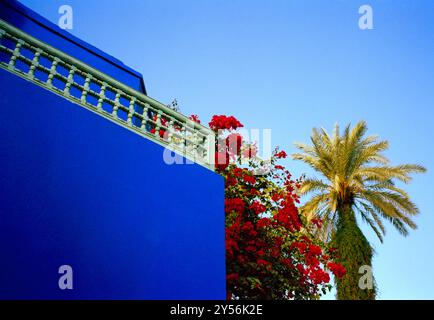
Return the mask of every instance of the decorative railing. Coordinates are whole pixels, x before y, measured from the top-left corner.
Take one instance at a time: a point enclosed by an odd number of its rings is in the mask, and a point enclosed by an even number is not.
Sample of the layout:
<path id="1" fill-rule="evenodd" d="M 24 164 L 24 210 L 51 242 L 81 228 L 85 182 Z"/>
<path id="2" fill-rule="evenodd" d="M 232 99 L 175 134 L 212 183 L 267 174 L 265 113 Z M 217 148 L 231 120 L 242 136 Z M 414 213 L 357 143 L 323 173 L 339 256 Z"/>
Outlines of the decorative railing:
<path id="1" fill-rule="evenodd" d="M 213 170 L 215 137 L 213 131 L 189 119 L 185 116 L 174 110 L 97 70 L 73 57 L 29 35 L 0 19 L 0 67 L 55 93 L 122 126 L 171 150 L 179 153 L 189 159 Z"/>

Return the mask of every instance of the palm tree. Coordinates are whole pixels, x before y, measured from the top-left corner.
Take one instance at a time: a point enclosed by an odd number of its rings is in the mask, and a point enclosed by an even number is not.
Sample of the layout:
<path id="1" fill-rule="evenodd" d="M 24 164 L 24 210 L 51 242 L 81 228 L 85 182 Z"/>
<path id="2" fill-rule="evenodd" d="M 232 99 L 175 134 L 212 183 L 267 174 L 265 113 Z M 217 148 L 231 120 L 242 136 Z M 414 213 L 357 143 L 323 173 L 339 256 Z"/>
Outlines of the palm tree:
<path id="1" fill-rule="evenodd" d="M 366 122 L 360 121 L 352 130 L 348 124 L 341 136 L 337 123 L 331 136 L 323 129 L 314 128 L 311 138 L 312 145 L 295 144 L 303 152 L 292 154 L 293 158 L 305 162 L 323 176 L 319 178 L 306 178 L 300 188 L 301 195 L 313 194 L 310 200 L 301 207 L 301 211 L 310 219 L 314 217 L 322 219 L 323 225 L 317 235 L 337 248 L 338 260 L 347 270 L 346 275 L 340 279 L 335 279 L 337 290 L 336 299 L 375 299 L 376 293 L 375 280 L 371 279 L 372 286 L 367 282 L 363 285 L 359 285 L 363 265 L 365 270 L 370 270 L 373 251 L 372 247 L 359 228 L 356 215 L 369 225 L 382 243 L 385 230 L 383 219 L 388 221 L 404 236 L 408 236 L 408 228 L 415 229 L 416 225 L 412 219 L 419 211 L 406 192 L 394 183 L 398 181 L 405 183 L 410 182 L 412 173 L 426 172 L 424 167 L 411 164 L 392 166 L 383 153 L 389 146 L 388 141 L 379 141 L 377 136 L 365 136 L 367 129 Z"/>

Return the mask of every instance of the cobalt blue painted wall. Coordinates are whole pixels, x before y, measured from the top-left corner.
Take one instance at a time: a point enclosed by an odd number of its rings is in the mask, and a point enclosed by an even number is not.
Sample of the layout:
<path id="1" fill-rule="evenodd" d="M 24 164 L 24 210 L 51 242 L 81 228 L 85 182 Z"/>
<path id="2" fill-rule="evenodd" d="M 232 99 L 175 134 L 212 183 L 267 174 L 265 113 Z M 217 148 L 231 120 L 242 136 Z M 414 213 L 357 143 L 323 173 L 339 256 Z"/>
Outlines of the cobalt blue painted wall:
<path id="1" fill-rule="evenodd" d="M 25 32 L 46 43 L 68 54 L 109 75 L 119 81 L 137 90 L 146 94 L 143 78 L 141 74 L 125 65 L 119 60 L 98 49 L 65 31 L 30 9 L 15 0 L 0 0 L 0 18 L 6 21 Z"/>
<path id="2" fill-rule="evenodd" d="M 223 180 L 220 176 L 198 165 L 164 165 L 162 158 L 162 147 L 139 136 L 89 111 L 8 72 L 0 69 L 0 239 L 0 299 L 7 299 L 221 299 L 225 298 L 224 202 Z M 64 264 L 71 265 L 74 271 L 74 290 L 60 290 L 58 286 L 58 267 Z"/>

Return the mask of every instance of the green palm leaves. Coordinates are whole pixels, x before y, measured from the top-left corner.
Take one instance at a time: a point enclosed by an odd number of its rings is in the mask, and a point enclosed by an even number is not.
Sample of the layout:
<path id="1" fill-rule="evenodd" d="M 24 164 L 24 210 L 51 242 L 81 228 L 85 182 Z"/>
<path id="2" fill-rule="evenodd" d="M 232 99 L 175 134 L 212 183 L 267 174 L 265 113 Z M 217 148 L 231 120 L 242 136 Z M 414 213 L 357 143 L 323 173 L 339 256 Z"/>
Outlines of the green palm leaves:
<path id="1" fill-rule="evenodd" d="M 382 242 L 385 231 L 383 220 L 389 221 L 402 235 L 408 235 L 408 228 L 415 229 L 416 225 L 412 219 L 419 211 L 416 205 L 412 202 L 407 193 L 396 185 L 397 180 L 406 183 L 411 182 L 411 174 L 427 171 L 424 167 L 417 165 L 404 165 L 392 166 L 383 153 L 389 146 L 388 141 L 380 141 L 377 136 L 366 136 L 367 128 L 366 122 L 361 121 L 351 129 L 348 125 L 341 134 L 337 124 L 331 136 L 323 129 L 314 129 L 311 138 L 312 145 L 300 144 L 295 144 L 301 152 L 293 154 L 294 159 L 303 161 L 322 175 L 321 179 L 309 178 L 305 180 L 300 190 L 301 195 L 312 194 L 311 198 L 300 210 L 309 217 L 318 216 L 324 220 L 324 226 L 323 235 L 325 239 L 330 239 L 336 227 L 339 209 L 346 204 L 351 206 L 354 212 L 358 213 L 363 220 L 370 225 Z"/>
<path id="2" fill-rule="evenodd" d="M 323 227 L 318 232 L 318 236 L 338 249 L 338 259 L 348 271 L 342 279 L 335 279 L 338 299 L 375 299 L 377 290 L 375 284 L 370 288 L 361 288 L 359 283 L 361 267 L 372 266 L 373 249 L 357 225 L 356 213 L 369 225 L 382 242 L 385 231 L 383 221 L 389 221 L 402 235 L 408 235 L 408 228 L 415 229 L 416 225 L 412 219 L 419 211 L 406 192 L 394 183 L 410 183 L 412 173 L 426 172 L 425 168 L 419 165 L 406 165 L 392 166 L 383 153 L 389 146 L 388 141 L 379 141 L 377 136 L 366 136 L 367 124 L 363 120 L 354 127 L 347 126 L 341 134 L 337 124 L 331 136 L 323 129 L 314 129 L 311 138 L 312 145 L 295 144 L 302 152 L 293 154 L 293 158 L 305 162 L 321 175 L 321 177 L 305 179 L 299 191 L 303 195 L 311 195 L 310 200 L 300 209 L 308 218 L 317 217 L 323 219 Z M 376 283 L 372 275 L 372 283 Z"/>

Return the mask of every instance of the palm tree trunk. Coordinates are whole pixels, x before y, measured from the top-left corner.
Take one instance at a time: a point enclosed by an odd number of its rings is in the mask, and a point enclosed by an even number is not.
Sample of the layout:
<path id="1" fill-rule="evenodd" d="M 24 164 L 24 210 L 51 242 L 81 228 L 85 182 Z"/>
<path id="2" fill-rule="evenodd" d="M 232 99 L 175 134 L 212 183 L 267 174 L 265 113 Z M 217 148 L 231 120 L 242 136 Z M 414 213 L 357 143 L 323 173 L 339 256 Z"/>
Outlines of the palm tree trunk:
<path id="1" fill-rule="evenodd" d="M 338 210 L 338 220 L 337 229 L 332 241 L 332 245 L 337 249 L 338 257 L 337 261 L 341 263 L 346 269 L 348 273 L 340 279 L 335 278 L 337 293 L 336 298 L 340 300 L 371 300 L 375 299 L 376 293 L 375 283 L 371 273 L 362 274 L 371 269 L 372 263 L 373 250 L 369 243 L 358 226 L 354 213 L 350 204 L 342 204 Z M 360 269 L 363 265 L 364 268 Z"/>

